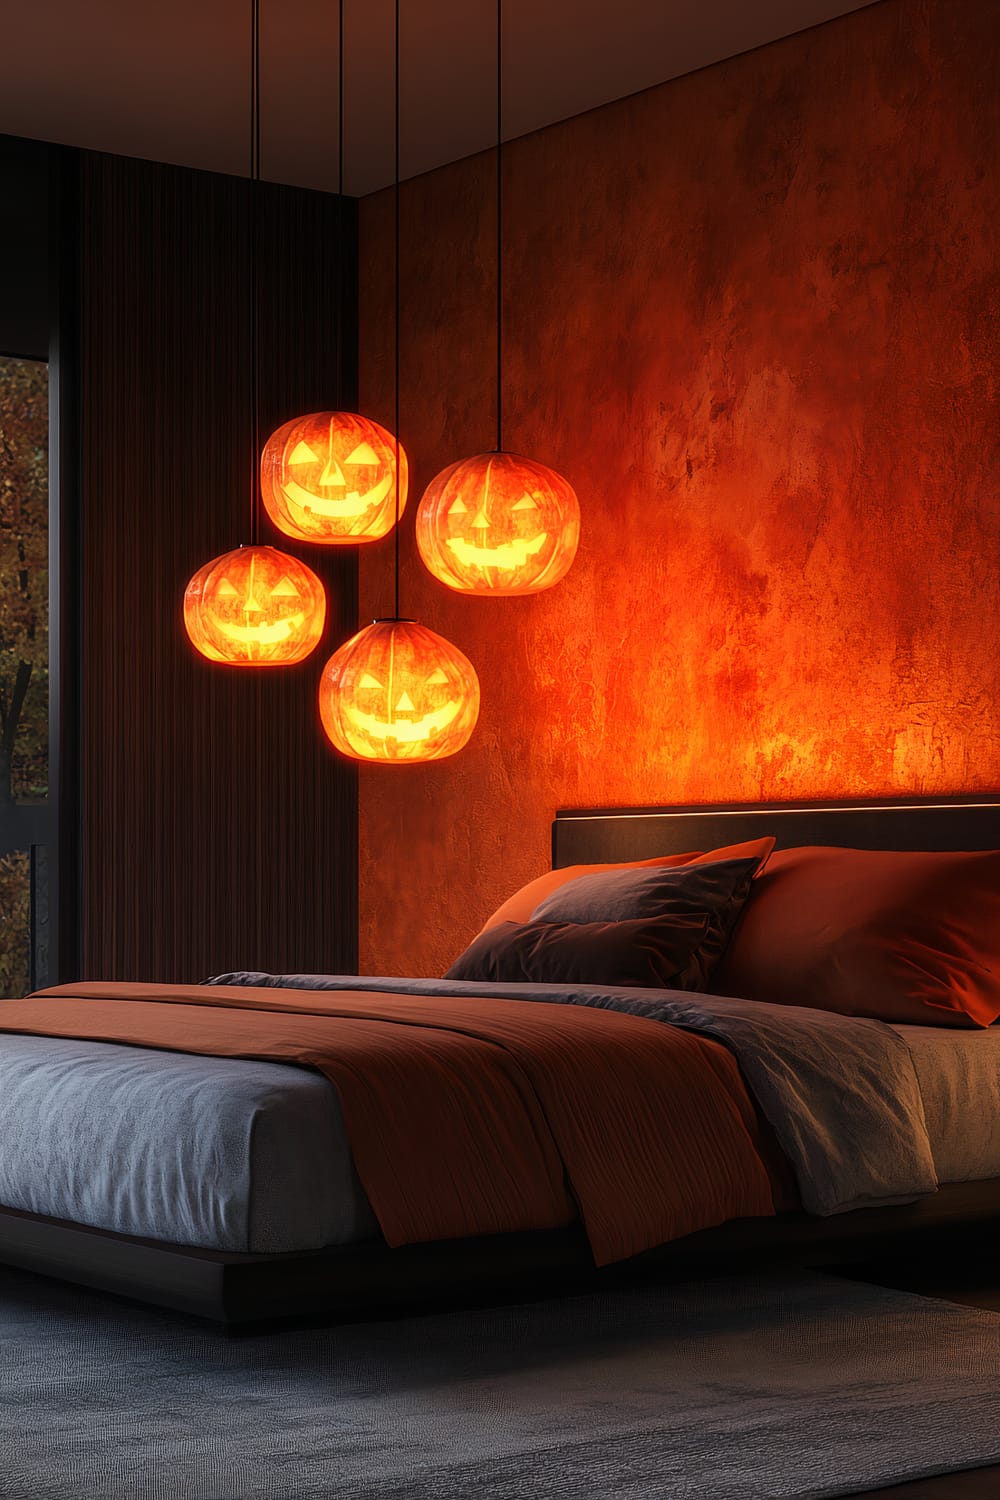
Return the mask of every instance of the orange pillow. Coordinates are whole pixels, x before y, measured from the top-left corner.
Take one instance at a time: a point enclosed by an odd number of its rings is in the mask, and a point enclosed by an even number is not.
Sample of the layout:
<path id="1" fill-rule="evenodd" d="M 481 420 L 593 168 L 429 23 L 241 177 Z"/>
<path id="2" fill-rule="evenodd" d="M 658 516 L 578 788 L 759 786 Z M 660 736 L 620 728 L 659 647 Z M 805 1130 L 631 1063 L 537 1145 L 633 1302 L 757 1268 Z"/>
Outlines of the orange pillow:
<path id="1" fill-rule="evenodd" d="M 761 1001 L 802 1006 L 891 1021 L 950 1026 L 988 1026 L 1000 1016 L 1000 852 L 891 852 L 803 846 L 775 853 L 752 889 L 727 951 L 712 979 L 713 992 Z"/>
<path id="2" fill-rule="evenodd" d="M 652 866 L 678 866 L 741 858 L 759 858 L 763 861 L 755 879 L 759 876 L 776 841 L 772 836 L 704 853 L 698 852 L 658 857 L 640 861 L 603 864 L 577 864 L 546 872 L 518 890 L 492 914 L 479 931 L 483 932 L 503 922 L 527 923 L 540 903 L 561 886 L 585 875 Z"/>

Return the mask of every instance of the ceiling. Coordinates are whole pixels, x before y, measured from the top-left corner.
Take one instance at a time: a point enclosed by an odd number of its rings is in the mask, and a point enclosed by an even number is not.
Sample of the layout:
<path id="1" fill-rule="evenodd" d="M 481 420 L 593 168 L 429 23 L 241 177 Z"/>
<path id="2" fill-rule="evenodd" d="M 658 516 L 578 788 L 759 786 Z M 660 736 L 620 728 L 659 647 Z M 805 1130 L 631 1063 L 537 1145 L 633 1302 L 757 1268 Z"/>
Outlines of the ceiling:
<path id="1" fill-rule="evenodd" d="M 5 6 L 0 74 L 0 132 L 205 169 L 246 174 L 249 149 L 249 0 L 87 0 L 28 0 Z M 873 0 L 504 0 L 505 138 L 518 136 L 875 2 Z M 401 0 L 401 175 L 406 178 L 483 149 L 495 141 L 496 0 Z M 274 181 L 325 190 L 337 187 L 338 0 L 261 0 L 263 176 Z M 393 0 L 345 0 L 345 188 L 359 196 L 389 184 L 393 177 Z"/>

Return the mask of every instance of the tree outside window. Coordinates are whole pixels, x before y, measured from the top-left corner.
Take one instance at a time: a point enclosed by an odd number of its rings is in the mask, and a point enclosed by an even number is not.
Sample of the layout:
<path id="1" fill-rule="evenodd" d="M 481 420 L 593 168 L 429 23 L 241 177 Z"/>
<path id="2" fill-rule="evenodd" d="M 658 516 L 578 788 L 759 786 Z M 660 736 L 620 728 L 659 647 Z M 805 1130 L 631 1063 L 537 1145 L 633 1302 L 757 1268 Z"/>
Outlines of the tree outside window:
<path id="1" fill-rule="evenodd" d="M 45 804 L 48 788 L 48 370 L 44 363 L 0 356 L 0 995 L 22 994 L 29 984 L 30 880 L 30 847 L 18 847 L 17 832 L 25 818 L 17 810 Z"/>

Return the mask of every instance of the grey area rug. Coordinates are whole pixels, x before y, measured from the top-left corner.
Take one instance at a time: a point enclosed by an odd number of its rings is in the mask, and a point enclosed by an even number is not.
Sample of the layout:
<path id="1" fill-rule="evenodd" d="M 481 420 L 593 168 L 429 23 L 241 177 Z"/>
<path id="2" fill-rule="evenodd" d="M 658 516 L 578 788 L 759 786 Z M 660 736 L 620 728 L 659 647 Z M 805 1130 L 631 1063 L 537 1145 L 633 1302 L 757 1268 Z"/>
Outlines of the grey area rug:
<path id="1" fill-rule="evenodd" d="M 228 1338 L 210 1325 L 0 1269 L 0 1494 L 13 1500 L 312 1500 L 312 1496 L 377 1500 L 550 1500 L 754 1500 L 832 1496 L 928 1474 L 1000 1461 L 1000 1315 L 809 1273 L 706 1282 L 384 1323 Z"/>

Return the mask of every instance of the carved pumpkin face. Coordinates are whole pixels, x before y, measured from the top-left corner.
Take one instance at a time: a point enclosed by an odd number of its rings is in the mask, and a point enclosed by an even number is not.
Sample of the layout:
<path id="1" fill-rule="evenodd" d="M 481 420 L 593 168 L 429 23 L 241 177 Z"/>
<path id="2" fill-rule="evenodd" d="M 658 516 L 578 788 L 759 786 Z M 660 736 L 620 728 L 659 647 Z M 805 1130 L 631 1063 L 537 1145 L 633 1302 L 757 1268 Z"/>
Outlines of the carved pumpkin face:
<path id="1" fill-rule="evenodd" d="M 478 717 L 480 693 L 476 672 L 461 650 L 415 621 L 381 620 L 364 629 L 335 652 L 324 669 L 319 690 L 320 715 L 325 732 L 335 748 L 354 759 L 389 762 L 440 760 L 457 752 L 467 743 Z"/>
<path id="2" fill-rule="evenodd" d="M 354 413 L 325 412 L 294 419 L 277 430 L 267 441 L 261 459 L 261 494 L 267 512 L 278 529 L 298 539 L 321 544 L 356 544 L 380 538 L 390 532 L 396 520 L 396 441 L 380 424 Z M 407 489 L 407 460 L 401 447 L 399 451 L 400 482 L 399 513 L 405 508 Z"/>
<path id="3" fill-rule="evenodd" d="M 184 595 L 184 625 L 193 644 L 210 661 L 243 666 L 281 666 L 301 661 L 310 654 L 321 638 L 325 622 L 326 594 L 320 579 L 301 561 L 272 547 L 242 547 L 209 561 L 191 578 Z"/>
<path id="4" fill-rule="evenodd" d="M 495 452 L 460 461 L 438 475 L 425 490 L 416 515 L 416 541 L 423 561 L 431 574 L 456 591 L 497 596 L 513 596 L 539 592 L 562 580 L 573 561 L 579 541 L 580 517 L 578 498 L 566 480 L 543 464 L 503 452 Z"/>

